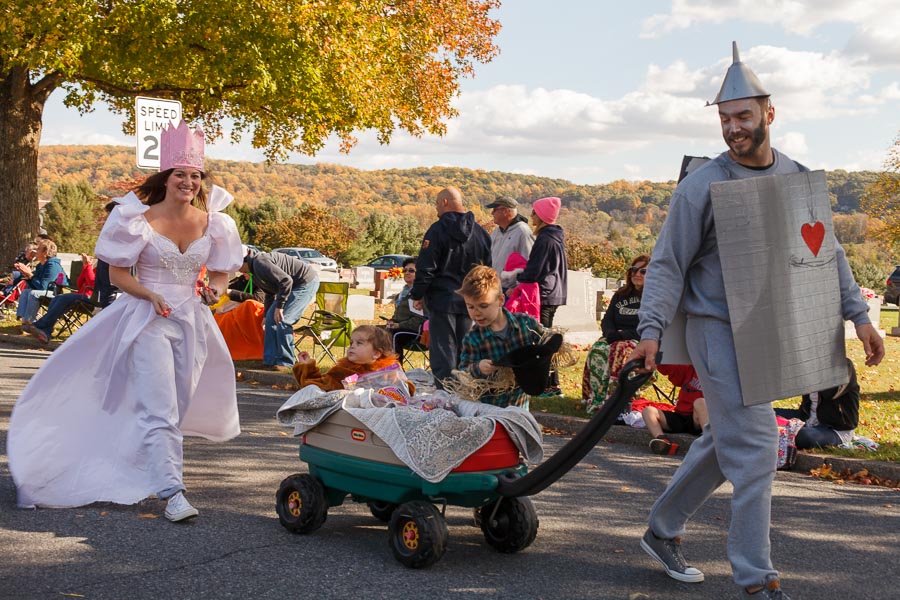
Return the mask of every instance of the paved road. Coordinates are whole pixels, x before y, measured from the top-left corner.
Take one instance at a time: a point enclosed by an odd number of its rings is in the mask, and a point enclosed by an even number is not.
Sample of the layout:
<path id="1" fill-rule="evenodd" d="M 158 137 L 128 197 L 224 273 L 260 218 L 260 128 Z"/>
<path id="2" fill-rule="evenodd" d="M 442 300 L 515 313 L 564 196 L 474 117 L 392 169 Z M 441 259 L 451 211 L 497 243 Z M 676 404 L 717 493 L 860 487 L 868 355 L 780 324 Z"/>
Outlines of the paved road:
<path id="1" fill-rule="evenodd" d="M 450 545 L 443 559 L 430 569 L 416 572 L 400 566 L 389 552 L 385 526 L 373 519 L 364 506 L 351 503 L 331 509 L 326 524 L 311 536 L 292 535 L 280 527 L 274 513 L 274 493 L 284 476 L 305 470 L 297 458 L 297 443 L 276 425 L 272 416 L 287 392 L 243 386 L 238 392 L 244 433 L 224 445 L 193 439 L 186 441 L 186 484 L 201 516 L 189 523 L 171 524 L 162 519 L 163 503 L 151 499 L 135 506 L 96 505 L 79 509 L 30 511 L 17 509 L 4 450 L 10 412 L 18 394 L 47 353 L 0 347 L 0 597 L 17 599 L 83 597 L 91 599 L 270 598 L 507 598 L 514 599 L 589 598 L 630 600 L 736 598 L 724 549 L 729 510 L 727 489 L 720 490 L 695 516 L 685 548 L 691 561 L 706 572 L 706 581 L 698 585 L 678 583 L 666 577 L 638 548 L 648 508 L 680 460 L 656 457 L 633 445 L 602 443 L 564 479 L 535 498 L 541 526 L 535 543 L 519 555 L 500 555 L 486 545 L 479 530 L 469 526 L 470 510 L 449 507 Z M 773 552 L 785 585 L 795 599 L 867 598 L 885 600 L 898 597 L 897 550 L 900 546 L 900 496 L 896 491 L 852 485 L 839 486 L 794 473 L 779 473 L 774 490 Z M 566 441 L 562 436 L 544 438 L 548 456 Z"/>

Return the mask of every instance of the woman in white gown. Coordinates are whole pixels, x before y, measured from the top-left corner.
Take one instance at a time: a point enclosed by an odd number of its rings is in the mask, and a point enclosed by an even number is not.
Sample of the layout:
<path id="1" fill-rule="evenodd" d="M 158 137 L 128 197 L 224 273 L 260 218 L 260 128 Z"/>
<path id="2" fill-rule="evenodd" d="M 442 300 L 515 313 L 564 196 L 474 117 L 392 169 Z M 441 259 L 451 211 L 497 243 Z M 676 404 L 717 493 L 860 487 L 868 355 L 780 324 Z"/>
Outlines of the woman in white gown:
<path id="1" fill-rule="evenodd" d="M 226 291 L 228 274 L 237 270 L 243 258 L 235 221 L 221 212 L 233 198 L 215 185 L 207 200 L 201 185 L 203 138 L 182 123 L 163 132 L 161 143 L 161 170 L 136 189 L 144 202 L 133 192 L 121 199 L 104 226 L 94 254 L 109 263 L 111 282 L 125 292 L 55 351 L 29 382 L 13 410 L 7 444 L 10 470 L 16 485 L 19 507 L 76 507 L 99 501 L 132 504 L 154 494 L 168 501 L 165 517 L 176 522 L 198 514 L 184 497 L 182 435 L 195 435 L 222 442 L 240 434 L 233 365 L 225 343 L 209 309 L 201 301 L 196 284 L 202 265 L 208 268 L 211 291 L 204 300 L 215 301 L 218 293 Z M 206 200 L 208 213 L 193 206 Z M 129 272 L 134 266 L 137 280 Z"/>

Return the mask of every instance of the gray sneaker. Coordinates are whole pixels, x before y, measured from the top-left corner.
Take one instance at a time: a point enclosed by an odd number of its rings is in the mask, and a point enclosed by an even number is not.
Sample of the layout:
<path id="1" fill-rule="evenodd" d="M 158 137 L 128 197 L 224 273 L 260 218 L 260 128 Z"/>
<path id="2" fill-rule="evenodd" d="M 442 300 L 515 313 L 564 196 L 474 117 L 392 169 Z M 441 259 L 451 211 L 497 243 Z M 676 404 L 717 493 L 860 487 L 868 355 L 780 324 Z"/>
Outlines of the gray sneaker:
<path id="1" fill-rule="evenodd" d="M 172 522 L 177 522 L 198 516 L 198 510 L 189 503 L 181 491 L 169 498 L 165 512 L 165 517 Z"/>
<path id="2" fill-rule="evenodd" d="M 704 581 L 704 574 L 697 569 L 687 565 L 680 548 L 681 538 L 667 539 L 657 538 L 648 527 L 640 543 L 643 550 L 662 565 L 669 576 L 681 582 L 696 583 Z M 752 598 L 760 598 L 756 596 Z"/>
<path id="3" fill-rule="evenodd" d="M 768 582 L 763 588 L 752 594 L 746 591 L 746 589 L 742 588 L 740 598 L 743 600 L 790 600 L 789 596 L 780 589 L 779 581 L 776 578 Z"/>

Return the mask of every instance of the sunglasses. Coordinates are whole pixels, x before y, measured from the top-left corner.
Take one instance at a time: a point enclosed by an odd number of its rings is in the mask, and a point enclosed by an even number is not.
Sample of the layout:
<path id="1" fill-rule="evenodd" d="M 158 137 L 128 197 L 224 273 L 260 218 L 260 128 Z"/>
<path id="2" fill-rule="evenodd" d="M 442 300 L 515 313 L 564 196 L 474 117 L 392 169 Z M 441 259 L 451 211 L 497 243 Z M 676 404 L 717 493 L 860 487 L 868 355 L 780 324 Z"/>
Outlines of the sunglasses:
<path id="1" fill-rule="evenodd" d="M 639 273 L 642 275 L 646 275 L 647 271 L 647 267 L 640 267 L 632 266 L 628 269 L 633 273 Z"/>
<path id="2" fill-rule="evenodd" d="M 416 269 L 412 268 L 407 268 L 402 270 L 405 273 L 416 273 Z"/>

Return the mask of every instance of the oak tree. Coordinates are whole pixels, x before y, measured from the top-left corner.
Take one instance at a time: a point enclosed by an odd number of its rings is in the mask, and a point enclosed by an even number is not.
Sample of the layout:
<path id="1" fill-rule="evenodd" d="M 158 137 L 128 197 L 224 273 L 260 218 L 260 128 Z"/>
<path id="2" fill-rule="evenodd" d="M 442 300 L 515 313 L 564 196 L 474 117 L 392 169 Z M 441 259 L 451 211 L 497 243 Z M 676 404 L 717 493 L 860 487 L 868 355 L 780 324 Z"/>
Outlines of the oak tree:
<path id="1" fill-rule="evenodd" d="M 231 138 L 235 141 L 245 136 L 270 159 L 278 160 L 293 152 L 313 154 L 332 136 L 348 151 L 355 144 L 354 131 L 374 130 L 383 144 L 397 128 L 415 135 L 443 133 L 461 77 L 473 75 L 474 64 L 490 61 L 498 51 L 493 41 L 501 26 L 491 15 L 500 0 L 52 0 L 1 0 L 0 5 L 0 182 L 0 215 L 0 259 L 8 262 L 38 227 L 37 162 L 45 101 L 56 88 L 65 90 L 65 104 L 85 113 L 101 102 L 122 116 L 124 133 L 133 133 L 132 100 L 138 95 L 180 100 L 186 119 L 202 124 L 211 140 L 222 135 L 224 119 L 231 119 Z"/>

